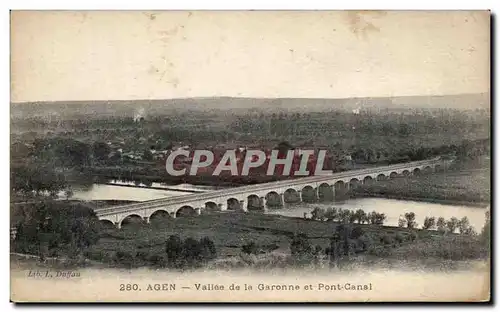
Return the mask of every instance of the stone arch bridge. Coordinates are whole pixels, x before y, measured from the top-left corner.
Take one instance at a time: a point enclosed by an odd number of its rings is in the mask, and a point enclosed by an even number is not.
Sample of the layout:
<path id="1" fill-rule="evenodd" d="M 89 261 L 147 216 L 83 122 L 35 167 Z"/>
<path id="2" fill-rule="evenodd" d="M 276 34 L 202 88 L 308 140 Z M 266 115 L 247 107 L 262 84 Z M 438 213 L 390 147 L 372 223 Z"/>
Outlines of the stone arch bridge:
<path id="1" fill-rule="evenodd" d="M 424 173 L 430 173 L 446 169 L 449 165 L 450 160 L 435 159 L 357 170 L 348 171 L 319 176 L 313 176 L 245 186 L 196 194 L 178 196 L 118 206 L 96 210 L 97 217 L 104 223 L 113 224 L 120 228 L 124 220 L 128 218 L 140 218 L 147 222 L 160 215 L 174 218 L 183 216 L 200 214 L 202 210 L 222 211 L 231 210 L 237 211 L 264 210 L 273 205 L 283 205 L 288 202 L 313 201 L 319 198 L 341 194 L 350 188 L 360 184 L 371 183 L 400 176 L 418 175 Z"/>

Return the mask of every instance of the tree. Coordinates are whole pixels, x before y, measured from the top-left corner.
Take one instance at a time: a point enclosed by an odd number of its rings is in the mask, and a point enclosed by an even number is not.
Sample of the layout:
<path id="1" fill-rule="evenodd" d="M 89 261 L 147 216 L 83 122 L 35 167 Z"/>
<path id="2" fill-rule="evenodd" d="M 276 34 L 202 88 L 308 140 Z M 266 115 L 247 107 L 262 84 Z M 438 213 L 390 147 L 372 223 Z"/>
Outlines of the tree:
<path id="1" fill-rule="evenodd" d="M 384 225 L 383 224 L 386 218 L 386 215 L 383 213 L 378 213 L 374 211 L 370 213 L 369 212 L 368 217 L 370 224 L 380 225 Z"/>
<path id="2" fill-rule="evenodd" d="M 446 226 L 451 233 L 454 233 L 457 227 L 458 227 L 459 221 L 456 217 L 452 217 L 451 219 L 446 222 Z"/>
<path id="3" fill-rule="evenodd" d="M 344 223 L 349 223 L 351 217 L 351 213 L 349 209 L 343 209 L 339 208 L 338 213 L 339 217 L 339 222 Z"/>
<path id="4" fill-rule="evenodd" d="M 74 193 L 72 189 L 70 187 L 65 190 L 65 195 L 67 200 L 72 197 Z"/>
<path id="5" fill-rule="evenodd" d="M 491 234 L 490 231 L 491 231 L 490 226 L 491 228 L 490 221 L 490 213 L 488 210 L 485 214 L 485 223 L 483 227 L 480 235 L 480 239 L 483 244 L 489 247 Z"/>
<path id="6" fill-rule="evenodd" d="M 291 255 L 297 263 L 304 263 L 308 261 L 312 255 L 313 250 L 311 245 L 306 234 L 302 233 L 293 236 L 290 246 Z"/>
<path id="7" fill-rule="evenodd" d="M 198 267 L 208 261 L 215 259 L 216 255 L 216 247 L 212 240 L 207 237 L 203 238 L 199 241 L 193 238 L 189 237 L 182 241 L 178 235 L 171 235 L 166 242 L 165 248 L 167 261 L 166 265 L 170 267 L 181 268 L 187 268 Z"/>
<path id="8" fill-rule="evenodd" d="M 348 222 L 352 224 L 358 219 L 356 214 L 355 211 L 349 210 L 348 209 L 349 213 L 349 217 Z"/>
<path id="9" fill-rule="evenodd" d="M 429 230 L 434 228 L 436 224 L 435 223 L 435 217 L 427 217 L 424 219 L 424 223 L 422 227 L 422 228 L 426 230 Z"/>
<path id="10" fill-rule="evenodd" d="M 23 252 L 32 253 L 36 250 L 42 253 L 41 256 L 48 252 L 55 255 L 62 254 L 72 257 L 82 254 L 84 250 L 97 242 L 99 238 L 99 233 L 100 227 L 98 218 L 93 210 L 82 205 L 70 205 L 60 202 L 49 201 L 35 204 L 34 208 L 18 226 L 18 232 L 14 241 L 15 247 L 18 251 Z"/>
<path id="11" fill-rule="evenodd" d="M 367 216 L 364 210 L 360 209 L 357 209 L 354 214 L 356 220 L 361 224 L 365 223 L 366 219 L 366 215 Z"/>
<path id="12" fill-rule="evenodd" d="M 446 230 L 446 222 L 444 218 L 443 217 L 439 217 L 436 223 L 437 229 L 440 233 L 444 233 Z"/>
<path id="13" fill-rule="evenodd" d="M 182 255 L 180 259 L 181 267 L 187 267 L 189 268 L 199 266 L 202 262 L 204 260 L 202 256 L 203 249 L 199 241 L 193 238 L 189 237 L 184 240 L 182 247 Z"/>
<path id="14" fill-rule="evenodd" d="M 407 228 L 412 229 L 416 227 L 417 225 L 417 223 L 415 221 L 415 213 L 411 212 L 407 213 L 405 213 L 405 217 L 407 225 Z"/>
<path id="15" fill-rule="evenodd" d="M 470 225 L 470 223 L 467 217 L 465 216 L 459 221 L 458 222 L 458 226 L 460 234 L 466 234 L 467 231 L 469 231 Z"/>
<path id="16" fill-rule="evenodd" d="M 328 208 L 326 211 L 324 216 L 327 220 L 328 221 L 334 221 L 338 219 L 338 213 L 337 208 L 333 207 L 335 208 Z"/>
<path id="17" fill-rule="evenodd" d="M 406 227 L 407 223 L 407 221 L 404 216 L 401 216 L 401 214 L 398 220 L 398 225 L 401 229 L 402 228 Z"/>
<path id="18" fill-rule="evenodd" d="M 311 213 L 311 219 L 316 220 L 322 221 L 325 216 L 325 210 L 321 208 L 317 207 L 316 208 L 315 207 Z"/>
<path id="19" fill-rule="evenodd" d="M 348 224 L 342 224 L 337 226 L 333 235 L 330 240 L 330 246 L 324 252 L 329 256 L 330 260 L 330 265 L 333 266 L 338 265 L 340 260 L 348 258 L 355 252 L 356 240 L 360 239 L 365 234 L 361 227 L 357 226 L 353 226 Z"/>
<path id="20" fill-rule="evenodd" d="M 167 257 L 168 265 L 173 266 L 175 266 L 179 258 L 182 253 L 183 246 L 182 245 L 182 241 L 178 235 L 171 235 L 167 240 L 165 245 L 165 249 Z"/>
<path id="21" fill-rule="evenodd" d="M 107 160 L 109 155 L 111 152 L 109 145 L 104 142 L 95 142 L 92 146 L 92 151 L 93 155 L 96 160 L 101 161 Z"/>
<path id="22" fill-rule="evenodd" d="M 201 257 L 204 262 L 215 259 L 217 255 L 216 250 L 215 244 L 214 243 L 211 239 L 207 237 L 203 237 L 200 241 L 199 243 L 201 246 Z"/>

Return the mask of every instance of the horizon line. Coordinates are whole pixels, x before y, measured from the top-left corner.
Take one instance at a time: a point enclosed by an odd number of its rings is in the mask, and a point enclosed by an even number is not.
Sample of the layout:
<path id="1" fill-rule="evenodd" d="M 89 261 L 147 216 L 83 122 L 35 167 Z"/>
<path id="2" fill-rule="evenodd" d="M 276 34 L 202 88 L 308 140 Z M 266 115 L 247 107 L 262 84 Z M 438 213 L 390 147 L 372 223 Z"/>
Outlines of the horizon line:
<path id="1" fill-rule="evenodd" d="M 401 95 L 379 96 L 363 96 L 341 97 L 270 97 L 263 97 L 241 96 L 204 96 L 184 97 L 162 98 L 158 98 L 120 99 L 107 100 L 103 99 L 79 100 L 45 100 L 23 101 L 16 102 L 11 100 L 9 104 L 21 104 L 44 103 L 52 103 L 75 102 L 91 102 L 132 101 L 151 101 L 174 100 L 203 99 L 215 99 L 219 98 L 236 99 L 267 99 L 271 100 L 276 99 L 302 99 L 333 100 L 361 99 L 372 98 L 384 98 L 407 97 L 434 97 L 457 96 L 474 95 L 489 94 L 491 91 L 484 91 L 486 92 L 468 93 L 438 94 L 420 95 Z"/>

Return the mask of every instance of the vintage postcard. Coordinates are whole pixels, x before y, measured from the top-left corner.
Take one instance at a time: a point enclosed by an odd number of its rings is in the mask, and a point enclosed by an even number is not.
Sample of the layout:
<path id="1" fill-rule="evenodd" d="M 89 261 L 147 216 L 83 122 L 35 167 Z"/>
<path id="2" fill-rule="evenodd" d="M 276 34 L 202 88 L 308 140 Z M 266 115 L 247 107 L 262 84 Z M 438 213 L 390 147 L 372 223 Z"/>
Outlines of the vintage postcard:
<path id="1" fill-rule="evenodd" d="M 490 11 L 11 11 L 10 200 L 10 260 L 11 300 L 16 303 L 29 302 L 480 302 L 490 301 L 490 177 L 491 173 L 490 52 Z"/>

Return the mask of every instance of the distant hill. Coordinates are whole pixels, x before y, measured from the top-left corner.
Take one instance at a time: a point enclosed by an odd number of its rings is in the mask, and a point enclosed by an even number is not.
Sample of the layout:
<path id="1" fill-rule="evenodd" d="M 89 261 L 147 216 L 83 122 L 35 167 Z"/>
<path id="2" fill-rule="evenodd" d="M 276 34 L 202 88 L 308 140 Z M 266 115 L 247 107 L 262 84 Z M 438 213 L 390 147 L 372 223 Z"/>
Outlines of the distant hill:
<path id="1" fill-rule="evenodd" d="M 229 97 L 195 98 L 155 100 L 132 100 L 98 101 L 31 102 L 17 103 L 11 103 L 11 117 L 54 115 L 69 118 L 76 116 L 134 116 L 140 112 L 149 115 L 161 114 L 173 111 L 209 111 L 213 110 L 239 112 L 251 110 L 263 110 L 271 112 L 287 111 L 306 112 L 317 112 L 335 110 L 351 110 L 360 108 L 378 110 L 437 109 L 441 108 L 458 109 L 473 109 L 477 108 L 490 109 L 490 96 L 488 92 L 479 94 L 470 94 L 435 96 L 409 96 L 387 97 L 350 98 L 338 99 L 304 98 L 237 98 Z"/>

